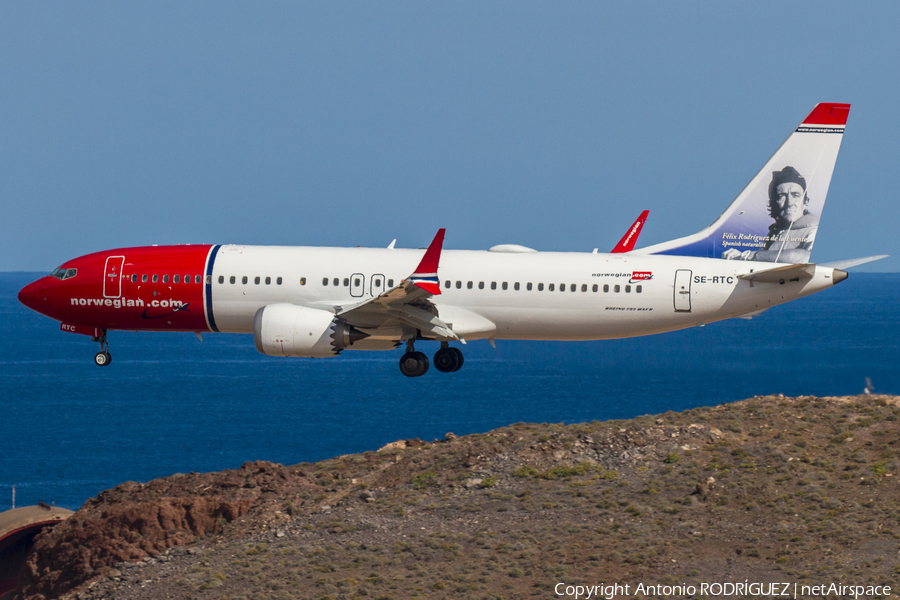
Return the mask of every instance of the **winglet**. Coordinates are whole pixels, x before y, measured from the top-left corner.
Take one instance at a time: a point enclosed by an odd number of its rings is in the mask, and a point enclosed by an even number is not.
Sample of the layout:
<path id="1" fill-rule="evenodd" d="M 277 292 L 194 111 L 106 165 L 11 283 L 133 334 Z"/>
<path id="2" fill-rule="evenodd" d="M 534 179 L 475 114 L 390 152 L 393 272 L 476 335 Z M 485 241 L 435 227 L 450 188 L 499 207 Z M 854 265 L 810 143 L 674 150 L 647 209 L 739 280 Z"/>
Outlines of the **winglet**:
<path id="1" fill-rule="evenodd" d="M 425 253 L 414 273 L 410 277 L 410 281 L 422 289 L 433 295 L 439 295 L 441 294 L 437 271 L 445 232 L 445 228 L 440 228 Z"/>
<path id="2" fill-rule="evenodd" d="M 648 217 L 649 210 L 644 210 L 625 235 L 621 239 L 616 246 L 612 249 L 611 253 L 621 253 L 630 252 L 634 247 L 639 236 L 641 230 Z"/>

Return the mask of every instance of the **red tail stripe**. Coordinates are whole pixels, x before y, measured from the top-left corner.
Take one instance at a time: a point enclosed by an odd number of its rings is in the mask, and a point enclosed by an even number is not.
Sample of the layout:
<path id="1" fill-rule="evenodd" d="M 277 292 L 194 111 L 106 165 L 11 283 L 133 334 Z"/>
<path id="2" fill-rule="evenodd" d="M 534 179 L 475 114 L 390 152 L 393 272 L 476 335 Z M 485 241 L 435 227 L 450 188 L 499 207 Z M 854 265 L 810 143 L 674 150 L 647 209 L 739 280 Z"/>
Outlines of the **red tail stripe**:
<path id="1" fill-rule="evenodd" d="M 802 123 L 805 125 L 846 125 L 851 104 L 832 103 L 819 103 Z"/>

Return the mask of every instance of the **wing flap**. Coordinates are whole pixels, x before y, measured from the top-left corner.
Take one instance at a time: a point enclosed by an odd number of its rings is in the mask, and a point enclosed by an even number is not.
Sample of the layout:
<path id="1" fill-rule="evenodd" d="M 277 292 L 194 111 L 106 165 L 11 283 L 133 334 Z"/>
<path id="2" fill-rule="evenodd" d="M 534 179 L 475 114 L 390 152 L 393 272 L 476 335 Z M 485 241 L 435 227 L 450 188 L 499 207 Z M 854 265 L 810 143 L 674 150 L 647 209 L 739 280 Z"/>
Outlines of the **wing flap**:
<path id="1" fill-rule="evenodd" d="M 422 331 L 430 334 L 442 341 L 458 340 L 459 338 L 450 328 L 450 327 L 435 315 L 427 311 L 417 307 L 409 305 L 405 305 L 400 308 L 401 318 L 406 323 Z"/>

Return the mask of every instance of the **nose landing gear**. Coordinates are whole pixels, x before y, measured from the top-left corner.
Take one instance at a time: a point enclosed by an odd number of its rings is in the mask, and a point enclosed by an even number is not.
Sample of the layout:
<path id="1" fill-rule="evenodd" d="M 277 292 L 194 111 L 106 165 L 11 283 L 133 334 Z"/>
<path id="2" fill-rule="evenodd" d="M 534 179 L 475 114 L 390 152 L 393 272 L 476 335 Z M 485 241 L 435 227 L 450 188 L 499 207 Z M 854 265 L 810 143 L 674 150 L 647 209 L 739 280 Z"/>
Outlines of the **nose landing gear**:
<path id="1" fill-rule="evenodd" d="M 107 366 L 111 361 L 111 355 L 108 350 L 109 347 L 106 336 L 107 332 L 104 328 L 100 337 L 92 337 L 90 341 L 99 342 L 101 350 L 94 357 L 95 364 L 99 366 Z"/>
<path id="2" fill-rule="evenodd" d="M 423 352 L 414 351 L 414 340 L 408 340 L 407 345 L 407 350 L 400 360 L 400 370 L 406 377 L 418 377 L 425 374 L 428 370 L 430 365 L 428 358 Z M 462 352 L 454 347 L 450 347 L 447 342 L 442 342 L 440 348 L 435 354 L 433 360 L 435 368 L 441 372 L 448 373 L 457 371 L 462 367 L 464 360 Z"/>

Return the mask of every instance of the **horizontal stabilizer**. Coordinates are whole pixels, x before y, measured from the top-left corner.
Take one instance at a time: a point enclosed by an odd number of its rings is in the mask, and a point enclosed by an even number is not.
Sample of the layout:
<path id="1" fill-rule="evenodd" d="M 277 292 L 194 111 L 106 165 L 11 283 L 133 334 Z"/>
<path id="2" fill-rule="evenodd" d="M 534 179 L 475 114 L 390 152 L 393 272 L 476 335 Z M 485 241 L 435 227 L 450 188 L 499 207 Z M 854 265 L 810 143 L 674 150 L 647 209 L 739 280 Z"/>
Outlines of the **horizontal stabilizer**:
<path id="1" fill-rule="evenodd" d="M 844 270 L 863 264 L 883 259 L 889 257 L 889 255 L 879 255 L 867 257 L 826 263 L 825 263 L 820 266 Z"/>
<path id="2" fill-rule="evenodd" d="M 816 264 L 805 263 L 807 264 L 793 264 L 762 271 L 751 271 L 750 273 L 739 275 L 739 279 L 747 280 L 752 282 L 773 283 L 782 283 L 787 281 L 812 278 L 815 272 Z"/>

